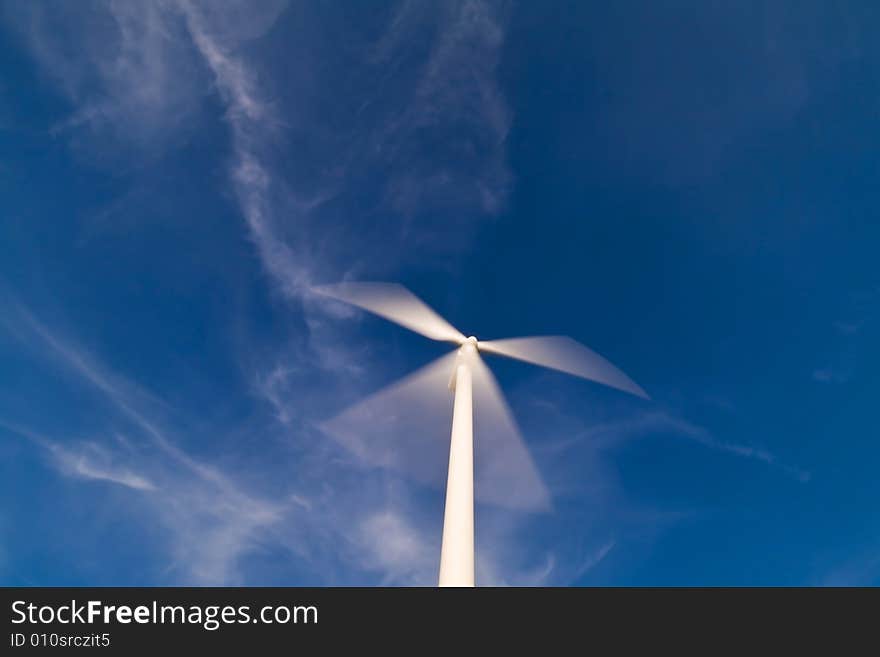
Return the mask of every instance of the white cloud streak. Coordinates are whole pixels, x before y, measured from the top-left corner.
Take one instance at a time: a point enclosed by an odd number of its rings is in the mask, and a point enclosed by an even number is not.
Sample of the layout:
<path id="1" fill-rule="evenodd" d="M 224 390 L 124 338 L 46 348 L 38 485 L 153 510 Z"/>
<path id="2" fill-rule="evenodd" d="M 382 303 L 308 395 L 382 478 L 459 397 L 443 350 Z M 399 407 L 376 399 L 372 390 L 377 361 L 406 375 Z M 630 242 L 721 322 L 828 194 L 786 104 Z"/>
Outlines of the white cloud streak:
<path id="1" fill-rule="evenodd" d="M 133 472 L 126 467 L 118 464 L 111 453 L 93 441 L 84 441 L 74 444 L 63 444 L 49 439 L 29 429 L 0 420 L 0 428 L 24 437 L 44 448 L 50 457 L 51 464 L 64 475 L 85 480 L 108 482 L 139 491 L 153 491 L 157 488 L 149 479 Z"/>
<path id="2" fill-rule="evenodd" d="M 115 166 L 131 166 L 134 161 L 140 162 L 144 155 L 161 150 L 177 136 L 195 113 L 206 88 L 194 74 L 194 59 L 181 36 L 180 26 L 167 11 L 165 2 L 102 2 L 50 7 L 36 3 L 16 3 L 5 7 L 4 16 L 25 42 L 45 73 L 74 107 L 73 113 L 55 126 L 55 131 L 66 135 L 78 150 L 92 158 L 113 161 Z M 141 158 L 118 158 L 119 149 L 135 146 Z"/>
<path id="3" fill-rule="evenodd" d="M 226 106 L 226 119 L 232 131 L 234 158 L 231 174 L 241 209 L 265 267 L 289 297 L 298 298 L 308 294 L 313 274 L 302 253 L 295 253 L 278 235 L 273 222 L 272 198 L 273 188 L 283 187 L 283 183 L 276 179 L 260 154 L 264 139 L 271 135 L 278 123 L 269 103 L 262 98 L 256 82 L 256 76 L 247 67 L 242 59 L 235 58 L 211 32 L 203 9 L 194 3 L 182 1 L 180 5 L 192 40 L 213 76 L 216 87 Z"/>
<path id="4" fill-rule="evenodd" d="M 384 509 L 365 518 L 357 529 L 358 548 L 362 551 L 364 568 L 382 573 L 382 585 L 403 585 L 426 586 L 435 584 L 439 545 L 434 541 L 428 541 L 423 533 L 409 523 L 404 515 L 389 509 Z"/>
<path id="5" fill-rule="evenodd" d="M 47 442 L 46 446 L 50 451 L 60 470 L 65 473 L 79 478 L 110 482 L 140 491 L 153 491 L 157 488 L 149 479 L 133 472 L 125 467 L 113 466 L 105 449 L 94 443 L 84 443 L 78 448 L 68 448 L 58 443 Z"/>
<path id="6" fill-rule="evenodd" d="M 620 441 L 639 435 L 647 435 L 661 433 L 669 433 L 692 441 L 710 449 L 735 455 L 743 458 L 755 460 L 780 469 L 787 474 L 804 483 L 810 480 L 811 474 L 798 466 L 780 462 L 776 455 L 761 447 L 719 439 L 707 429 L 664 411 L 645 411 L 630 418 L 596 425 L 588 428 L 575 440 L 590 440 L 601 446 L 610 446 Z"/>
<path id="7" fill-rule="evenodd" d="M 258 537 L 282 517 L 283 508 L 245 491 L 217 467 L 195 459 L 179 448 L 139 405 L 144 399 L 156 399 L 133 384 L 110 372 L 82 350 L 57 336 L 25 309 L 19 306 L 13 311 L 19 320 L 17 334 L 20 338 L 36 340 L 35 345 L 69 370 L 99 391 L 112 406 L 150 439 L 159 452 L 134 452 L 123 440 L 123 451 L 95 441 L 77 442 L 50 440 L 35 432 L 4 423 L 6 427 L 28 437 L 48 451 L 52 464 L 60 473 L 81 479 L 111 482 L 145 494 L 156 519 L 168 531 L 173 560 L 172 568 L 185 583 L 218 584 L 235 582 L 238 577 L 235 567 L 239 559 L 251 549 Z M 7 326 L 12 315 L 6 314 Z"/>
<path id="8" fill-rule="evenodd" d="M 493 215 L 503 209 L 512 176 L 507 163 L 506 138 L 513 118 L 497 82 L 496 71 L 504 38 L 501 11 L 496 3 L 478 0 L 463 0 L 444 3 L 436 7 L 439 29 L 410 103 L 396 119 L 383 126 L 379 139 L 391 162 L 392 171 L 387 191 L 392 208 L 405 215 L 412 215 L 426 205 L 430 207 L 441 199 L 461 212 L 472 213 L 476 208 Z M 431 7 L 423 3 L 407 1 L 401 3 L 389 29 L 376 48 L 376 59 L 386 66 L 408 40 Z M 423 158 L 418 150 L 426 137 L 432 138 L 433 158 Z M 448 160 L 455 160 L 457 167 L 449 166 Z M 446 133 L 454 125 L 454 134 Z"/>

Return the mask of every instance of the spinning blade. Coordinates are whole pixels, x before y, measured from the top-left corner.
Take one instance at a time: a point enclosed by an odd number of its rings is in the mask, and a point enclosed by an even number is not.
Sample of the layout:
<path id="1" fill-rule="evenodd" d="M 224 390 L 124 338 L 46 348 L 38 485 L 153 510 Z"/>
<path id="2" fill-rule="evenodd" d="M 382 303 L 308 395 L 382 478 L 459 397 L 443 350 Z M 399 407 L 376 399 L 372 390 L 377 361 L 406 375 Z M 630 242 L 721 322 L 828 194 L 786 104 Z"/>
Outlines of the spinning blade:
<path id="1" fill-rule="evenodd" d="M 465 341 L 465 336 L 456 329 L 417 297 L 400 285 L 387 283 L 350 282 L 341 284 L 312 288 L 316 292 L 361 308 L 405 327 L 426 337 L 436 340 L 453 342 L 459 344 Z"/>
<path id="2" fill-rule="evenodd" d="M 477 353 L 470 361 L 473 381 L 474 409 L 475 497 L 483 501 L 507 507 L 533 511 L 545 511 L 551 508 L 550 496 L 533 461 L 517 423 L 495 377 Z"/>
<path id="3" fill-rule="evenodd" d="M 649 398 L 645 391 L 615 366 L 598 354 L 572 339 L 564 336 L 538 336 L 478 342 L 480 351 L 504 356 L 568 373 L 575 376 L 595 381 L 646 399 Z"/>

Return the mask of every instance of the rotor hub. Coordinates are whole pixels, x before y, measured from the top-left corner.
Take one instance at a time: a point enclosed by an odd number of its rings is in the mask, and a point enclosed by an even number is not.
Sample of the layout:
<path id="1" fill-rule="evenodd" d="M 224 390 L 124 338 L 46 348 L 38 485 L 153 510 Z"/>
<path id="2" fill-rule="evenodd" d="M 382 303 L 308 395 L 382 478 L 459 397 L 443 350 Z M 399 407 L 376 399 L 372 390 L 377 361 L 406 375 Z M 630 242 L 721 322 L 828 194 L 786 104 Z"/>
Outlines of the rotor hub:
<path id="1" fill-rule="evenodd" d="M 479 350 L 478 341 L 476 337 L 470 335 L 462 344 L 462 351 L 466 353 L 470 353 L 475 352 Z"/>

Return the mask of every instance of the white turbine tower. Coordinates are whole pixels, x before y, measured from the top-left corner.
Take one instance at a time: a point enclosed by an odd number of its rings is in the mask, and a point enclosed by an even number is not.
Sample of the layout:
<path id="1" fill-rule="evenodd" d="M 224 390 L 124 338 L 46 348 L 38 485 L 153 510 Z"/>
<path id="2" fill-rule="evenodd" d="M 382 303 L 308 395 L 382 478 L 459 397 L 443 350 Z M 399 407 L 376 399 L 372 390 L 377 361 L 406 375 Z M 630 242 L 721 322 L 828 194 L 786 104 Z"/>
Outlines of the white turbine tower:
<path id="1" fill-rule="evenodd" d="M 474 586 L 474 475 L 475 469 L 474 418 L 477 424 L 477 479 L 484 501 L 537 511 L 549 507 L 549 497 L 528 453 L 494 377 L 482 361 L 481 354 L 495 354 L 558 370 L 646 398 L 646 393 L 614 365 L 569 337 L 555 336 L 528 337 L 487 341 L 465 336 L 405 288 L 397 284 L 353 282 L 315 288 L 318 293 L 364 309 L 432 339 L 457 344 L 459 348 L 350 409 L 323 425 L 324 430 L 362 457 L 374 464 L 403 470 L 426 482 L 435 479 L 431 461 L 442 459 L 435 446 L 442 443 L 429 435 L 438 427 L 448 427 L 448 405 L 438 399 L 440 385 L 446 384 L 454 393 L 451 436 L 448 453 L 445 508 L 439 572 L 439 586 Z M 388 443 L 397 436 L 400 441 L 396 446 Z"/>

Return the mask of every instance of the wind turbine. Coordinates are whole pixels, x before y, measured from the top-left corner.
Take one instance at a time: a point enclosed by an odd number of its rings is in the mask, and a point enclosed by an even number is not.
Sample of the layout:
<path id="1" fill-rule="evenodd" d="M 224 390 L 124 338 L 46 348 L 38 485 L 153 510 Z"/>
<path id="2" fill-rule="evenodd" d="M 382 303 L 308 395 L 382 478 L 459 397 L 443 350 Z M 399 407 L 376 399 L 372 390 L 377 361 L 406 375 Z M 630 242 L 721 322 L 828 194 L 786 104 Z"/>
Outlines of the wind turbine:
<path id="1" fill-rule="evenodd" d="M 482 354 L 505 356 L 594 381 L 648 399 L 646 392 L 607 360 L 570 338 L 561 336 L 526 337 L 486 341 L 464 335 L 404 287 L 389 283 L 351 282 L 314 288 L 315 292 L 366 310 L 434 340 L 457 344 L 458 349 L 341 414 L 321 427 L 349 448 L 376 465 L 403 469 L 426 481 L 432 452 L 437 460 L 442 458 L 433 447 L 441 441 L 418 439 L 434 428 L 450 426 L 435 410 L 448 414 L 448 405 L 437 403 L 440 387 L 444 382 L 453 393 L 451 438 L 449 446 L 444 518 L 439 573 L 439 586 L 474 586 L 474 415 L 477 419 L 478 447 L 485 441 L 484 458 L 478 462 L 486 501 L 534 510 L 547 509 L 550 498 L 523 444 L 513 417 L 493 375 L 483 363 Z M 391 447 L 384 441 L 395 435 L 404 436 L 401 444 Z"/>

